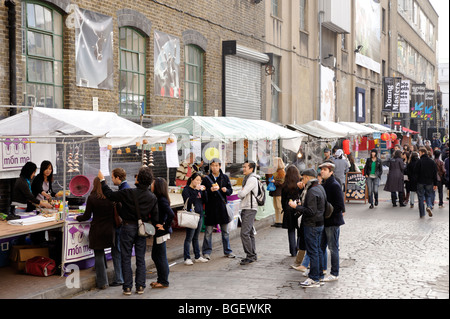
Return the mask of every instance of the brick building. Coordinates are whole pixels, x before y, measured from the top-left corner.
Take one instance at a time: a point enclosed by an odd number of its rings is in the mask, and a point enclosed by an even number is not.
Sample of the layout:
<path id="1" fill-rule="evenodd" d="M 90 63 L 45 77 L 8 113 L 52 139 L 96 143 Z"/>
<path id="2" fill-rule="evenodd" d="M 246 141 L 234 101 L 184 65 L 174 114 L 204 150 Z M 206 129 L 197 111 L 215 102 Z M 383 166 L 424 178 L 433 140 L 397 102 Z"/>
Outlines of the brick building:
<path id="1" fill-rule="evenodd" d="M 233 104 L 236 88 L 253 94 L 255 99 L 255 114 L 260 118 L 260 106 L 265 97 L 261 90 L 252 91 L 245 74 L 240 77 L 237 71 L 242 67 L 241 73 L 252 70 L 256 79 L 262 80 L 262 65 L 268 59 L 264 53 L 264 7 L 255 0 L 212 0 L 186 1 L 164 0 L 113 0 L 91 1 L 84 0 L 12 1 L 7 0 L 0 7 L 0 105 L 23 105 L 88 110 L 111 111 L 147 126 L 170 121 L 180 116 L 191 115 L 219 116 L 225 113 L 225 103 Z M 0 178 L 0 210 L 8 201 L 7 197 L 12 181 Z M 0 119 L 14 114 L 15 109 L 0 108 Z M 16 44 L 14 48 L 10 47 L 10 30 L 14 30 Z M 238 74 L 237 78 L 226 79 L 223 69 L 227 66 L 231 76 Z M 231 80 L 228 93 L 229 99 L 225 98 L 224 87 Z M 224 42 L 228 44 L 226 53 L 230 60 L 222 54 Z M 11 17 L 15 18 L 15 29 L 10 27 Z M 10 58 L 11 49 L 15 50 L 14 58 Z M 230 106 L 228 116 L 233 111 Z M 141 110 L 144 115 L 140 120 Z"/>

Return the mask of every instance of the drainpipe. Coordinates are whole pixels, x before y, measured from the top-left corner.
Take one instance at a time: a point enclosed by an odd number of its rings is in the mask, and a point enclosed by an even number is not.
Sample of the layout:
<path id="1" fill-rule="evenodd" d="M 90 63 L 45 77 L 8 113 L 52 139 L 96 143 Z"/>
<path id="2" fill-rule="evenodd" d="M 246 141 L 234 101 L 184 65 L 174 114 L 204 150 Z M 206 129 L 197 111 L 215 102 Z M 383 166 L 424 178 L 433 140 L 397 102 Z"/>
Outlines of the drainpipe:
<path id="1" fill-rule="evenodd" d="M 5 0 L 4 4 L 8 9 L 8 19 L 9 39 L 9 57 L 10 65 L 9 69 L 10 77 L 10 105 L 17 105 L 17 101 L 16 68 L 16 3 L 12 0 Z M 10 108 L 10 116 L 17 114 L 17 108 Z"/>

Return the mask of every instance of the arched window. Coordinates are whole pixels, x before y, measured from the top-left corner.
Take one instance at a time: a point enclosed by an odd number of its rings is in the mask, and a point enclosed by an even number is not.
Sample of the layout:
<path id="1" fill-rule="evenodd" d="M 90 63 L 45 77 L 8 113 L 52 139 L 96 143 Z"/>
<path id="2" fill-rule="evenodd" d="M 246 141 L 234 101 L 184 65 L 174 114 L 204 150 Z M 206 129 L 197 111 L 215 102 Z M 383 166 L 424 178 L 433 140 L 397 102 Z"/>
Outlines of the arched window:
<path id="1" fill-rule="evenodd" d="M 185 48 L 185 75 L 184 102 L 186 109 L 188 106 L 188 115 L 194 115 L 203 116 L 203 57 L 204 53 L 200 48 L 194 45 L 187 45 Z"/>
<path id="2" fill-rule="evenodd" d="M 146 53 L 146 40 L 139 32 L 129 27 L 121 27 L 119 31 L 119 47 L 120 55 L 119 74 L 120 78 L 119 87 L 119 114 L 127 116 L 138 116 L 146 111 L 146 63 L 145 59 Z"/>
<path id="3" fill-rule="evenodd" d="M 30 106 L 57 108 L 63 108 L 63 36 L 62 17 L 60 13 L 50 7 L 36 2 L 27 1 L 22 3 L 22 35 L 23 39 L 22 52 L 25 57 L 25 73 L 24 93 L 25 105 Z"/>

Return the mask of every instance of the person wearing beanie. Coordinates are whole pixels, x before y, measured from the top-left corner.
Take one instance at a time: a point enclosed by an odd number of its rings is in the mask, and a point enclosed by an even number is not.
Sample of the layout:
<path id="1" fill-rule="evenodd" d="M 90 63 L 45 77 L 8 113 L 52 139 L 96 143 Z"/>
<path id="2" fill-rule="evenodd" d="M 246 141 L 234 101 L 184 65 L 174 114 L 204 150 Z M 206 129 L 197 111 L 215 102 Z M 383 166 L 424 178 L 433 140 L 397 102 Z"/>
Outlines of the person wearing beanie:
<path id="1" fill-rule="evenodd" d="M 377 149 L 372 149 L 370 158 L 367 159 L 364 169 L 364 173 L 366 180 L 368 191 L 368 198 L 370 206 L 369 208 L 371 209 L 378 205 L 378 192 L 379 184 L 383 170 L 381 160 L 377 157 L 378 153 Z"/>

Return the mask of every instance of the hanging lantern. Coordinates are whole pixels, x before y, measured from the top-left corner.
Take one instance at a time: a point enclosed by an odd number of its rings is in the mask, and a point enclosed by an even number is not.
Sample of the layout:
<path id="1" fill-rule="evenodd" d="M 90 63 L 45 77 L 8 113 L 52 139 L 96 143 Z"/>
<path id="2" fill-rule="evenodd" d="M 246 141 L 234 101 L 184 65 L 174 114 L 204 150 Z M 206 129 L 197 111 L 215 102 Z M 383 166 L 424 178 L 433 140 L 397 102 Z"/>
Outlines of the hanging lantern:
<path id="1" fill-rule="evenodd" d="M 389 133 L 384 133 L 381 135 L 381 139 L 384 141 L 386 141 L 390 140 L 391 137 Z"/>
<path id="2" fill-rule="evenodd" d="M 131 153 L 131 149 L 128 147 L 126 148 L 125 149 L 126 153 Z"/>
<path id="3" fill-rule="evenodd" d="M 122 150 L 120 148 L 117 150 L 117 154 L 120 155 L 122 154 Z"/>
<path id="4" fill-rule="evenodd" d="M 343 150 L 346 155 L 350 154 L 350 140 L 347 139 L 343 141 Z"/>
<path id="5" fill-rule="evenodd" d="M 397 139 L 397 135 L 394 133 L 393 132 L 390 136 L 390 138 L 393 140 L 391 141 L 395 141 Z"/>
<path id="6" fill-rule="evenodd" d="M 110 150 L 112 150 L 112 145 L 107 145 L 107 149 Z"/>

